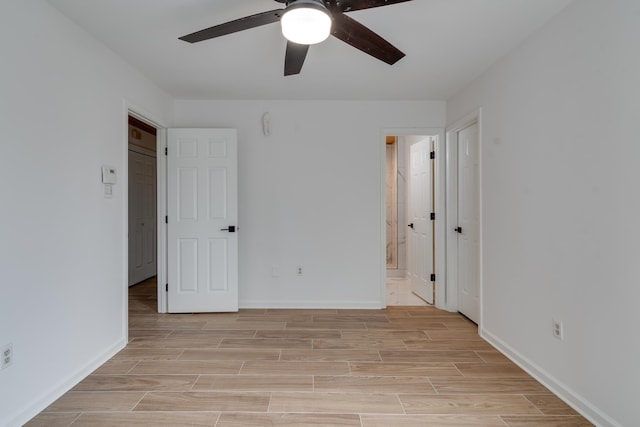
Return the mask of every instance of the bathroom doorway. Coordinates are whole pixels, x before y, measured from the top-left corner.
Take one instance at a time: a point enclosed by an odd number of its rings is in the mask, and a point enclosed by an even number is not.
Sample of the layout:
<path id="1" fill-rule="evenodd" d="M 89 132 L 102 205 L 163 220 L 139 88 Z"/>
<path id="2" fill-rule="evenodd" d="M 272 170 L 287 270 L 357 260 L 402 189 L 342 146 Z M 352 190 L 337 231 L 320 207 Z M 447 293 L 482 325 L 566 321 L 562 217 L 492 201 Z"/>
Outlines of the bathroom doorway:
<path id="1" fill-rule="evenodd" d="M 433 168 L 429 154 L 432 150 L 433 136 L 401 135 L 385 135 L 385 194 L 386 273 L 387 305 L 425 305 L 434 301 L 432 276 L 433 266 L 433 224 L 430 219 L 433 203 Z M 417 164 L 427 168 L 430 172 L 425 176 L 428 186 L 421 181 L 416 184 L 415 177 L 412 185 L 412 169 L 415 176 Z M 417 146 L 428 147 L 424 153 L 415 153 Z M 415 213 L 425 209 L 429 210 L 416 217 Z M 419 223 L 426 214 L 426 221 Z"/>

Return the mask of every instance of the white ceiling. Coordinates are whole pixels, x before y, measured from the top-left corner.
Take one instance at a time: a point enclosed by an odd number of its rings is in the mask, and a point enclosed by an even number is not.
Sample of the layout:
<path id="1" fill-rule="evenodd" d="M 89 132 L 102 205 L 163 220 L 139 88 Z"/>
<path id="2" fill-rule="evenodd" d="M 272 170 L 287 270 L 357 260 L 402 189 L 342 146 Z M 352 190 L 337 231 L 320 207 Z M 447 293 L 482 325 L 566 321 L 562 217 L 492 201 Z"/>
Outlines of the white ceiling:
<path id="1" fill-rule="evenodd" d="M 113 50 L 176 99 L 312 99 L 377 100 L 446 100 L 457 92 L 569 4 L 573 0 L 417 0 L 348 14 L 381 35 L 405 53 L 406 57 L 391 67 L 332 37 L 321 44 L 312 46 L 300 75 L 283 77 L 285 42 L 277 23 L 194 44 L 178 40 L 179 36 L 251 14 L 284 7 L 273 0 L 48 0 L 51 4 Z"/>

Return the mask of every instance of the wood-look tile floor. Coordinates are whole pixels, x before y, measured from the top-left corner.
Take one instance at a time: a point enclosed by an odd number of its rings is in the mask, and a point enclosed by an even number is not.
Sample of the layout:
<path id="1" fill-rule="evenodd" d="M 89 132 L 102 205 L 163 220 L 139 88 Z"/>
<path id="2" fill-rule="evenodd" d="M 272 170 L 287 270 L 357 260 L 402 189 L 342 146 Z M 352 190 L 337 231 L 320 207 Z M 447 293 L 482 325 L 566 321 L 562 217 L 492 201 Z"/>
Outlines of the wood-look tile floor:
<path id="1" fill-rule="evenodd" d="M 428 307 L 390 307 L 386 310 L 244 310 L 229 314 L 156 314 L 155 279 L 130 288 L 129 345 L 29 422 L 27 426 L 218 426 L 336 426 L 349 427 L 458 426 L 563 427 L 587 426 L 591 424 L 480 338 L 475 325 L 459 315 Z"/>
<path id="2" fill-rule="evenodd" d="M 386 281 L 386 300 L 388 306 L 429 306 L 426 302 L 416 295 L 412 293 L 410 279 L 406 278 L 388 277 Z"/>

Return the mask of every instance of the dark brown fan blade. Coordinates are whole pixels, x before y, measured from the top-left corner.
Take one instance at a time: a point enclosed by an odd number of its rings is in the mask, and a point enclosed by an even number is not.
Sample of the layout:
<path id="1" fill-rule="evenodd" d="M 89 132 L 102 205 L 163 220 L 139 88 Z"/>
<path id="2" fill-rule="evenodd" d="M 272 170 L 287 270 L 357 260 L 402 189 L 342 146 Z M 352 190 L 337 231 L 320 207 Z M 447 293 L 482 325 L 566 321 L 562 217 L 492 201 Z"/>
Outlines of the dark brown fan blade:
<path id="1" fill-rule="evenodd" d="M 328 3 L 332 6 L 336 5 L 339 11 L 346 12 L 353 11 L 384 6 L 390 5 L 403 2 L 410 1 L 412 0 L 338 0 L 330 0 L 326 3 Z"/>
<path id="2" fill-rule="evenodd" d="M 373 31 L 346 15 L 336 12 L 333 16 L 333 22 L 331 34 L 335 37 L 368 54 L 388 64 L 392 65 L 405 56 L 405 54 L 391 44 Z"/>
<path id="3" fill-rule="evenodd" d="M 179 39 L 187 42 L 194 43 L 229 34 L 261 26 L 279 21 L 282 15 L 284 9 L 278 9 L 256 14 L 218 25 L 180 37 Z"/>
<path id="4" fill-rule="evenodd" d="M 298 44 L 288 41 L 287 44 L 285 59 L 284 75 L 287 76 L 292 75 L 299 74 L 305 61 L 306 57 L 309 47 L 309 45 L 304 45 Z"/>

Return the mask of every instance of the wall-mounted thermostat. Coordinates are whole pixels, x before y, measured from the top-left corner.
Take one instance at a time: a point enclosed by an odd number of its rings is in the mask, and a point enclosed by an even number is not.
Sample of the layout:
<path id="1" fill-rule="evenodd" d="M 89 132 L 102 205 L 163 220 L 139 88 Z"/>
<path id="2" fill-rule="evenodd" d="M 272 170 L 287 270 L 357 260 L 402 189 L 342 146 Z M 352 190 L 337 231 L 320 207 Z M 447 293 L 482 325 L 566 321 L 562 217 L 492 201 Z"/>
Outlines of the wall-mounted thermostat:
<path id="1" fill-rule="evenodd" d="M 112 167 L 108 166 L 102 166 L 102 183 L 105 184 L 116 184 L 117 182 L 116 169 Z"/>

